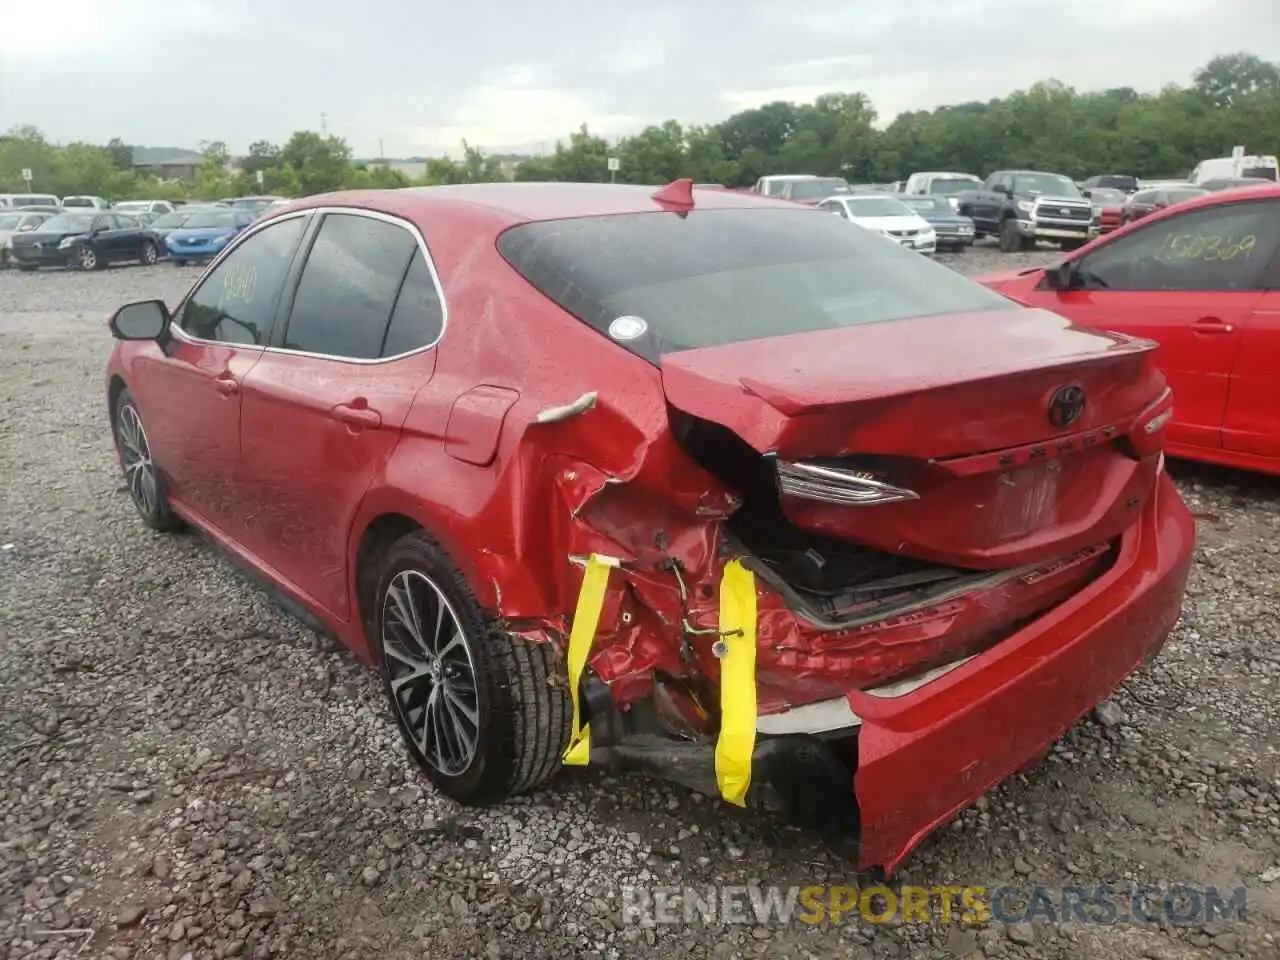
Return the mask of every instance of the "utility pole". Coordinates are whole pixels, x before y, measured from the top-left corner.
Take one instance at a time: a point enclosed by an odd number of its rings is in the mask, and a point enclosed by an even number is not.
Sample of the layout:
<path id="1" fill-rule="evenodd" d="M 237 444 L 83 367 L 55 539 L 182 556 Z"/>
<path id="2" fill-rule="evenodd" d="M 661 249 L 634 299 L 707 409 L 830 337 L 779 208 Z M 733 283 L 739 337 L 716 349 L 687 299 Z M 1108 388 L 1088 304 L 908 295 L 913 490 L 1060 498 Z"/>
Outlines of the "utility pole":
<path id="1" fill-rule="evenodd" d="M 385 159 L 385 154 L 384 150 L 383 139 L 379 137 L 378 141 L 379 149 L 379 159 Z"/>
<path id="2" fill-rule="evenodd" d="M 327 114 L 323 112 L 320 115 L 322 130 L 322 135 L 327 136 Z"/>

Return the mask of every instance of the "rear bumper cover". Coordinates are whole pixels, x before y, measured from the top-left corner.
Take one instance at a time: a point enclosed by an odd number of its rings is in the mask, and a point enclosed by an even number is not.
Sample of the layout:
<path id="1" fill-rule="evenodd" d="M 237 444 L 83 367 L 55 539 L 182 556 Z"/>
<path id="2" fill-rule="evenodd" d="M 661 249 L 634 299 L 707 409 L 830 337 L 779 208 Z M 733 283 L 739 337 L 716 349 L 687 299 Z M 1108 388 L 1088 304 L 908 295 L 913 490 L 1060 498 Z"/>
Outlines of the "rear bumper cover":
<path id="1" fill-rule="evenodd" d="M 1161 472 L 1156 490 L 1138 523 L 1125 535 L 1115 566 L 1085 590 L 1009 638 L 922 687 L 898 698 L 886 699 L 855 693 L 848 697 L 858 718 L 858 766 L 854 781 L 861 832 L 860 865 L 893 871 L 930 832 L 1046 749 L 1162 646 L 1178 619 L 1195 541 L 1194 521 L 1166 473 Z"/>

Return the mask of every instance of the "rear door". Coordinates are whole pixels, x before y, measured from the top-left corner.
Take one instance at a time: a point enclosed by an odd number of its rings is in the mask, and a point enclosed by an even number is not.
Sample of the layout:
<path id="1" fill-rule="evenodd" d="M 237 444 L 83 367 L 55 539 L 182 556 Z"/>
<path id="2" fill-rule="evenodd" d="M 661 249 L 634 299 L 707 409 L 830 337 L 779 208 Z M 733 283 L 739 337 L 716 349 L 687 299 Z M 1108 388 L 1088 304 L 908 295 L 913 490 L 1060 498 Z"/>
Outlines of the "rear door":
<path id="1" fill-rule="evenodd" d="M 1170 442 L 1212 449 L 1223 447 L 1222 432 L 1231 379 L 1248 328 L 1263 296 L 1257 284 L 1280 235 L 1280 200 L 1219 205 L 1162 218 L 1096 247 L 1076 260 L 1081 287 L 1067 291 L 1040 289 L 1018 299 L 1046 307 L 1088 327 L 1110 329 L 1154 340 L 1160 345 L 1157 358 L 1174 392 L 1174 412 L 1168 435 Z"/>
<path id="2" fill-rule="evenodd" d="M 175 314 L 173 340 L 162 350 L 138 359 L 149 367 L 130 384 L 147 424 L 154 458 L 167 477 L 173 495 L 224 533 L 238 537 L 243 511 L 233 479 L 240 449 L 241 386 L 245 376 L 260 359 L 272 331 L 284 282 L 304 231 L 305 215 L 299 214 L 270 224 L 251 234 L 202 279 Z"/>
<path id="3" fill-rule="evenodd" d="M 310 247 L 278 337 L 244 380 L 241 460 L 237 484 L 252 512 L 246 544 L 304 597 L 342 621 L 352 616 L 347 584 L 348 536 L 360 501 L 394 449 L 416 392 L 432 378 L 435 360 L 433 347 L 444 327 L 443 298 L 424 244 L 414 226 L 394 218 L 355 210 L 323 213 L 311 231 Z"/>

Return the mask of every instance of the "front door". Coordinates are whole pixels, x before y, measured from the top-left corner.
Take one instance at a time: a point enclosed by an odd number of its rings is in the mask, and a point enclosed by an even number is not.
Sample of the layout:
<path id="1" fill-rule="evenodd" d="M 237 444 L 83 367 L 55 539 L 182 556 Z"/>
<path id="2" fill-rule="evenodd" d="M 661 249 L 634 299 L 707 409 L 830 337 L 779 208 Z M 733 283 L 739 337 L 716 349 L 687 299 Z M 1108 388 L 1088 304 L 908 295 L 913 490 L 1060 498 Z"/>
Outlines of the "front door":
<path id="1" fill-rule="evenodd" d="M 240 452 L 241 388 L 245 377 L 260 360 L 271 333 L 281 289 L 304 228 L 304 218 L 299 216 L 270 225 L 248 237 L 199 283 L 175 313 L 173 338 L 164 351 L 144 361 L 154 367 L 135 379 L 136 393 L 156 462 L 167 478 L 173 498 L 228 534 L 236 536 L 239 514 L 233 476 Z M 148 410 L 165 411 L 149 415 Z"/>
<path id="2" fill-rule="evenodd" d="M 299 593 L 341 621 L 354 615 L 348 589 L 348 548 L 353 522 L 364 495 L 393 452 L 416 392 L 432 378 L 435 357 L 433 346 L 443 327 L 442 299 L 415 229 L 400 220 L 355 211 L 327 213 L 320 220 L 284 325 L 270 352 L 250 371 L 243 384 L 243 446 L 237 486 L 252 510 L 245 543 Z"/>

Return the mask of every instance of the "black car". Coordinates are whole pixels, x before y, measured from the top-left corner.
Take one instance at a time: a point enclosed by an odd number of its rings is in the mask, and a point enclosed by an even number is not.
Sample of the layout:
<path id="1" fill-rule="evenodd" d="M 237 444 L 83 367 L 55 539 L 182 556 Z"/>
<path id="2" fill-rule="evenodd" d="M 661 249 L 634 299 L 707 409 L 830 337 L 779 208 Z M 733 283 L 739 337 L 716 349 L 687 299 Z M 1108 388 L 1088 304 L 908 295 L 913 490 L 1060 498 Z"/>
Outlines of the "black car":
<path id="1" fill-rule="evenodd" d="M 13 237 L 11 245 L 11 259 L 20 270 L 33 270 L 43 266 L 73 266 L 86 270 L 101 269 L 112 263 L 127 262 L 156 263 L 160 248 L 155 234 L 136 218 L 111 212 L 84 213 L 66 212 L 48 219 L 35 231 Z"/>
<path id="2" fill-rule="evenodd" d="M 971 219 L 955 212 L 946 196 L 942 194 L 899 194 L 899 199 L 934 227 L 937 249 L 961 252 L 974 242 L 974 225 Z"/>

